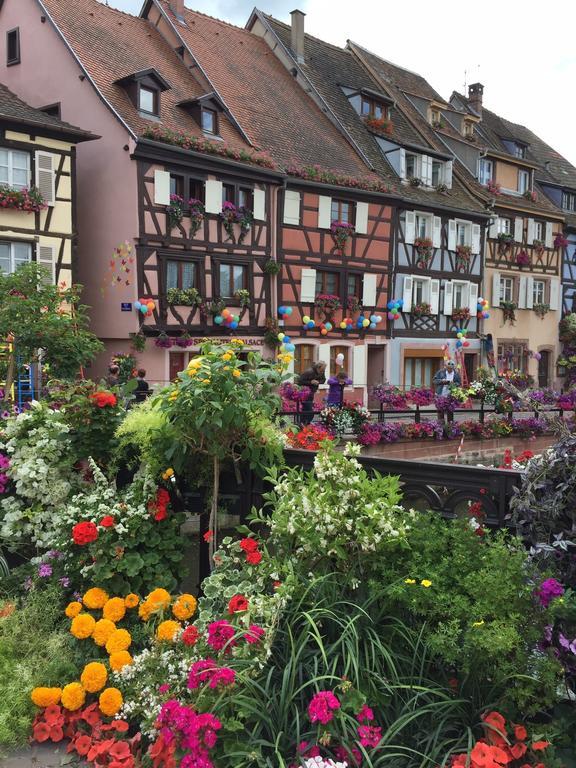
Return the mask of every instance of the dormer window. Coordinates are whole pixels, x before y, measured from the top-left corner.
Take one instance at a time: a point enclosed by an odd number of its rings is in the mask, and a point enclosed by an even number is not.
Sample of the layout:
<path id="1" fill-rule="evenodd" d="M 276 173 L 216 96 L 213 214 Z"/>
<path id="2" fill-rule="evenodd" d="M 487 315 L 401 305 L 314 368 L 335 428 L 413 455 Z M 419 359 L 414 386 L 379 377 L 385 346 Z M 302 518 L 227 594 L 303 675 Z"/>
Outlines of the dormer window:
<path id="1" fill-rule="evenodd" d="M 565 210 L 575 212 L 576 210 L 576 193 L 568 192 L 562 192 L 562 208 Z"/>
<path id="2" fill-rule="evenodd" d="M 468 120 L 464 120 L 463 129 L 463 133 L 466 138 L 470 138 L 474 136 L 474 122 Z"/>
<path id="3" fill-rule="evenodd" d="M 201 127 L 204 133 L 214 135 L 218 135 L 218 126 L 217 113 L 215 110 L 202 107 L 201 110 Z"/>
<path id="4" fill-rule="evenodd" d="M 419 178 L 420 175 L 419 170 L 419 159 L 418 155 L 412 153 L 406 152 L 405 157 L 406 176 L 408 179 L 415 178 Z"/>
<path id="5" fill-rule="evenodd" d="M 362 96 L 361 103 L 361 115 L 366 118 L 370 118 L 378 120 L 383 119 L 390 119 L 389 107 L 373 99 L 371 99 L 365 96 Z"/>
<path id="6" fill-rule="evenodd" d="M 134 105 L 142 116 L 147 117 L 159 117 L 161 113 L 161 93 L 171 88 L 165 79 L 154 69 L 147 69 L 119 79 L 115 83 L 123 87 Z"/>
<path id="7" fill-rule="evenodd" d="M 141 85 L 139 88 L 138 97 L 138 107 L 139 111 L 155 115 L 159 115 L 159 100 L 158 91 L 155 89 L 145 87 Z"/>
<path id="8" fill-rule="evenodd" d="M 523 159 L 526 158 L 526 152 L 527 148 L 526 145 L 516 142 L 514 146 L 513 153 L 515 157 Z"/>
<path id="9" fill-rule="evenodd" d="M 219 137 L 220 133 L 220 121 L 222 114 L 226 114 L 230 120 L 231 117 L 225 105 L 220 98 L 215 92 L 211 92 L 197 98 L 184 100 L 178 103 L 177 106 L 186 111 L 198 125 L 206 136 Z"/>

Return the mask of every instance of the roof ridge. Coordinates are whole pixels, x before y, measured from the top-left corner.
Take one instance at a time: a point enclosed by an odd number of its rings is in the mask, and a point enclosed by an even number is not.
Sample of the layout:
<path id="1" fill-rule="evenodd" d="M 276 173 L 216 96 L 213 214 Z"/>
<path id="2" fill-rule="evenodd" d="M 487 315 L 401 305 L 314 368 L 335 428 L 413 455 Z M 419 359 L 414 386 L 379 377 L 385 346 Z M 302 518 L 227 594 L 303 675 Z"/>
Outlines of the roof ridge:
<path id="1" fill-rule="evenodd" d="M 349 53 L 346 47 L 340 46 L 325 40 L 309 33 L 305 31 L 305 37 L 320 43 L 325 46 L 329 47 L 338 51 L 341 53 Z M 291 29 L 290 25 L 278 19 L 270 14 L 267 14 L 263 12 L 260 12 L 265 18 L 270 19 L 276 23 L 284 27 L 289 30 Z"/>

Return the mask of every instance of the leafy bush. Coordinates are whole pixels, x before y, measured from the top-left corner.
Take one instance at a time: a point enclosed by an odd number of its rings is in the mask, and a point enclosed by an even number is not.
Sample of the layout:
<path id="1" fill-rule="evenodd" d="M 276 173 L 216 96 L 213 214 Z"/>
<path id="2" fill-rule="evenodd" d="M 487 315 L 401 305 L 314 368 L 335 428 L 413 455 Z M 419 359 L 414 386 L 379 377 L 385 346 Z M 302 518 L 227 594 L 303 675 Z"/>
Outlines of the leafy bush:
<path id="1" fill-rule="evenodd" d="M 151 475 L 158 476 L 166 467 L 166 461 L 164 455 L 174 438 L 174 432 L 171 428 L 165 415 L 160 408 L 158 400 L 148 399 L 143 402 L 132 407 L 118 426 L 115 435 L 117 443 L 115 448 L 117 460 L 131 467 L 136 467 L 141 463 L 145 464 Z"/>

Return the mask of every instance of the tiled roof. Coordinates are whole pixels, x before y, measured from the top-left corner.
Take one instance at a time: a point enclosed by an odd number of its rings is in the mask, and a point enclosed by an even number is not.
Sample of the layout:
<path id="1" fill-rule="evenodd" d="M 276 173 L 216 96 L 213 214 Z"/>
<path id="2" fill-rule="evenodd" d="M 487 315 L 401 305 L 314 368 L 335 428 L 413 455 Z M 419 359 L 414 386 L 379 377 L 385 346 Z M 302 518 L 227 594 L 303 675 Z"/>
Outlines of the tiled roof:
<path id="1" fill-rule="evenodd" d="M 140 114 L 130 99 L 124 87 L 114 82 L 143 70 L 153 68 L 170 84 L 170 89 L 161 94 L 161 125 L 171 130 L 187 132 L 199 136 L 203 135 L 200 127 L 184 109 L 178 107 L 176 103 L 196 98 L 206 91 L 187 69 L 181 59 L 159 33 L 147 20 L 121 12 L 95 0 L 42 0 L 46 9 L 103 96 L 136 135 L 140 135 L 145 129 L 159 125 L 158 120 L 148 119 Z M 248 146 L 233 125 L 225 118 L 221 120 L 222 139 L 234 146 Z"/>
<path id="2" fill-rule="evenodd" d="M 0 83 L 0 120 L 28 125 L 36 126 L 39 133 L 44 129 L 49 131 L 66 134 L 72 138 L 76 137 L 78 141 L 88 140 L 97 137 L 90 133 L 57 118 L 29 105 L 14 94 L 4 85 Z"/>
<path id="3" fill-rule="evenodd" d="M 455 179 L 452 190 L 446 194 L 402 184 L 383 155 L 372 133 L 368 130 L 342 90 L 342 85 L 359 89 L 364 88 L 387 93 L 396 101 L 398 97 L 397 90 L 375 79 L 368 70 L 349 49 L 338 47 L 306 34 L 305 39 L 305 62 L 299 65 L 316 90 L 369 160 L 378 174 L 395 185 L 399 195 L 417 204 L 483 212 L 483 207 Z M 394 142 L 437 150 L 448 156 L 446 148 L 430 144 L 414 126 L 403 109 L 394 109 L 392 122 L 394 126 L 393 133 L 389 138 Z M 260 14 L 286 49 L 290 52 L 291 36 L 289 26 L 268 15 Z"/>

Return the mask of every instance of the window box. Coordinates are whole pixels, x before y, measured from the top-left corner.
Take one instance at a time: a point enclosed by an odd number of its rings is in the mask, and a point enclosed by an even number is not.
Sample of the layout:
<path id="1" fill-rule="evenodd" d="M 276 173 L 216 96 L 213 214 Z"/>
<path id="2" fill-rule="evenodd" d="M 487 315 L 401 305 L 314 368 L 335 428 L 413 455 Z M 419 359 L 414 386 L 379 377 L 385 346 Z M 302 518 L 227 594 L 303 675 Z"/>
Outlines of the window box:
<path id="1" fill-rule="evenodd" d="M 348 296 L 347 299 L 346 305 L 349 312 L 353 313 L 361 311 L 363 307 L 362 301 L 356 296 Z"/>
<path id="2" fill-rule="evenodd" d="M 504 323 L 508 322 L 512 325 L 514 325 L 516 320 L 515 312 L 518 307 L 517 303 L 512 301 L 500 301 L 500 307 L 503 312 Z"/>
<path id="3" fill-rule="evenodd" d="M 413 306 L 411 311 L 414 316 L 418 317 L 431 316 L 432 312 L 431 304 L 426 302 L 422 302 Z"/>
<path id="4" fill-rule="evenodd" d="M 42 195 L 37 188 L 33 187 L 29 189 L 15 189 L 6 185 L 0 185 L 0 208 L 16 210 L 29 213 L 34 212 L 40 212 L 48 207 Z"/>
<path id="5" fill-rule="evenodd" d="M 250 307 L 251 302 L 251 298 L 250 293 L 247 289 L 240 289 L 235 291 L 234 298 L 237 299 L 240 305 L 243 309 Z"/>
<path id="6" fill-rule="evenodd" d="M 423 184 L 422 180 L 418 177 L 414 176 L 410 176 L 408 180 L 411 187 L 418 187 L 422 185 Z"/>
<path id="7" fill-rule="evenodd" d="M 186 332 L 181 336 L 176 338 L 174 341 L 175 346 L 182 348 L 187 348 L 194 345 L 194 339 Z"/>
<path id="8" fill-rule="evenodd" d="M 204 303 L 203 299 L 197 289 L 193 287 L 183 289 L 175 288 L 168 288 L 166 295 L 167 303 L 170 305 L 174 305 L 202 307 Z"/>
<path id="9" fill-rule="evenodd" d="M 315 299 L 314 306 L 327 314 L 331 314 L 341 308 L 341 302 L 339 296 L 330 294 L 318 294 Z"/>
<path id="10" fill-rule="evenodd" d="M 470 311 L 468 307 L 461 307 L 459 308 L 455 308 L 452 313 L 452 320 L 466 321 L 470 319 Z"/>
<path id="11" fill-rule="evenodd" d="M 501 185 L 497 182 L 491 179 L 486 184 L 487 189 L 492 195 L 497 196 L 501 195 Z"/>
<path id="12" fill-rule="evenodd" d="M 443 194 L 447 193 L 449 188 L 448 187 L 445 183 L 439 183 L 435 188 L 436 192 Z"/>
<path id="13" fill-rule="evenodd" d="M 533 305 L 533 310 L 537 316 L 543 319 L 550 310 L 550 305 L 547 303 L 540 302 L 542 303 L 537 303 Z"/>
<path id="14" fill-rule="evenodd" d="M 545 242 L 542 240 L 538 239 L 534 239 L 532 243 L 535 251 L 539 256 L 542 255 L 545 249 Z"/>
<path id="15" fill-rule="evenodd" d="M 536 191 L 527 189 L 523 194 L 524 198 L 531 202 L 536 203 L 538 202 L 538 196 Z"/>
<path id="16" fill-rule="evenodd" d="M 334 221 L 331 225 L 331 233 L 335 243 L 343 256 L 344 254 L 346 244 L 355 232 L 355 226 L 343 221 Z"/>
<path id="17" fill-rule="evenodd" d="M 471 246 L 459 244 L 456 248 L 456 258 L 455 265 L 456 271 L 460 272 L 464 272 L 468 271 L 470 263 L 471 255 Z"/>
<path id="18" fill-rule="evenodd" d="M 235 241 L 234 236 L 234 225 L 237 224 L 240 226 L 240 232 L 237 243 L 242 244 L 247 234 L 251 229 L 254 219 L 252 211 L 243 206 L 238 207 L 231 202 L 224 201 L 220 215 L 225 230 L 228 236 L 227 240 Z"/>
<path id="19" fill-rule="evenodd" d="M 509 250 L 511 245 L 514 241 L 514 236 L 512 233 L 504 232 L 499 232 L 497 236 L 498 244 L 498 254 L 502 255 L 506 254 Z"/>
<path id="20" fill-rule="evenodd" d="M 417 266 L 422 269 L 428 269 L 430 265 L 433 255 L 433 241 L 429 238 L 418 237 L 414 240 L 414 244 L 417 254 Z"/>
<path id="21" fill-rule="evenodd" d="M 515 260 L 515 262 L 518 266 L 523 267 L 525 266 L 530 267 L 531 265 L 531 261 L 530 257 L 528 253 L 524 248 L 517 253 Z"/>
<path id="22" fill-rule="evenodd" d="M 393 133 L 393 125 L 391 121 L 385 117 L 375 118 L 377 117 L 368 117 L 365 119 L 365 123 L 368 128 L 374 132 L 379 134 L 390 135 Z"/>

